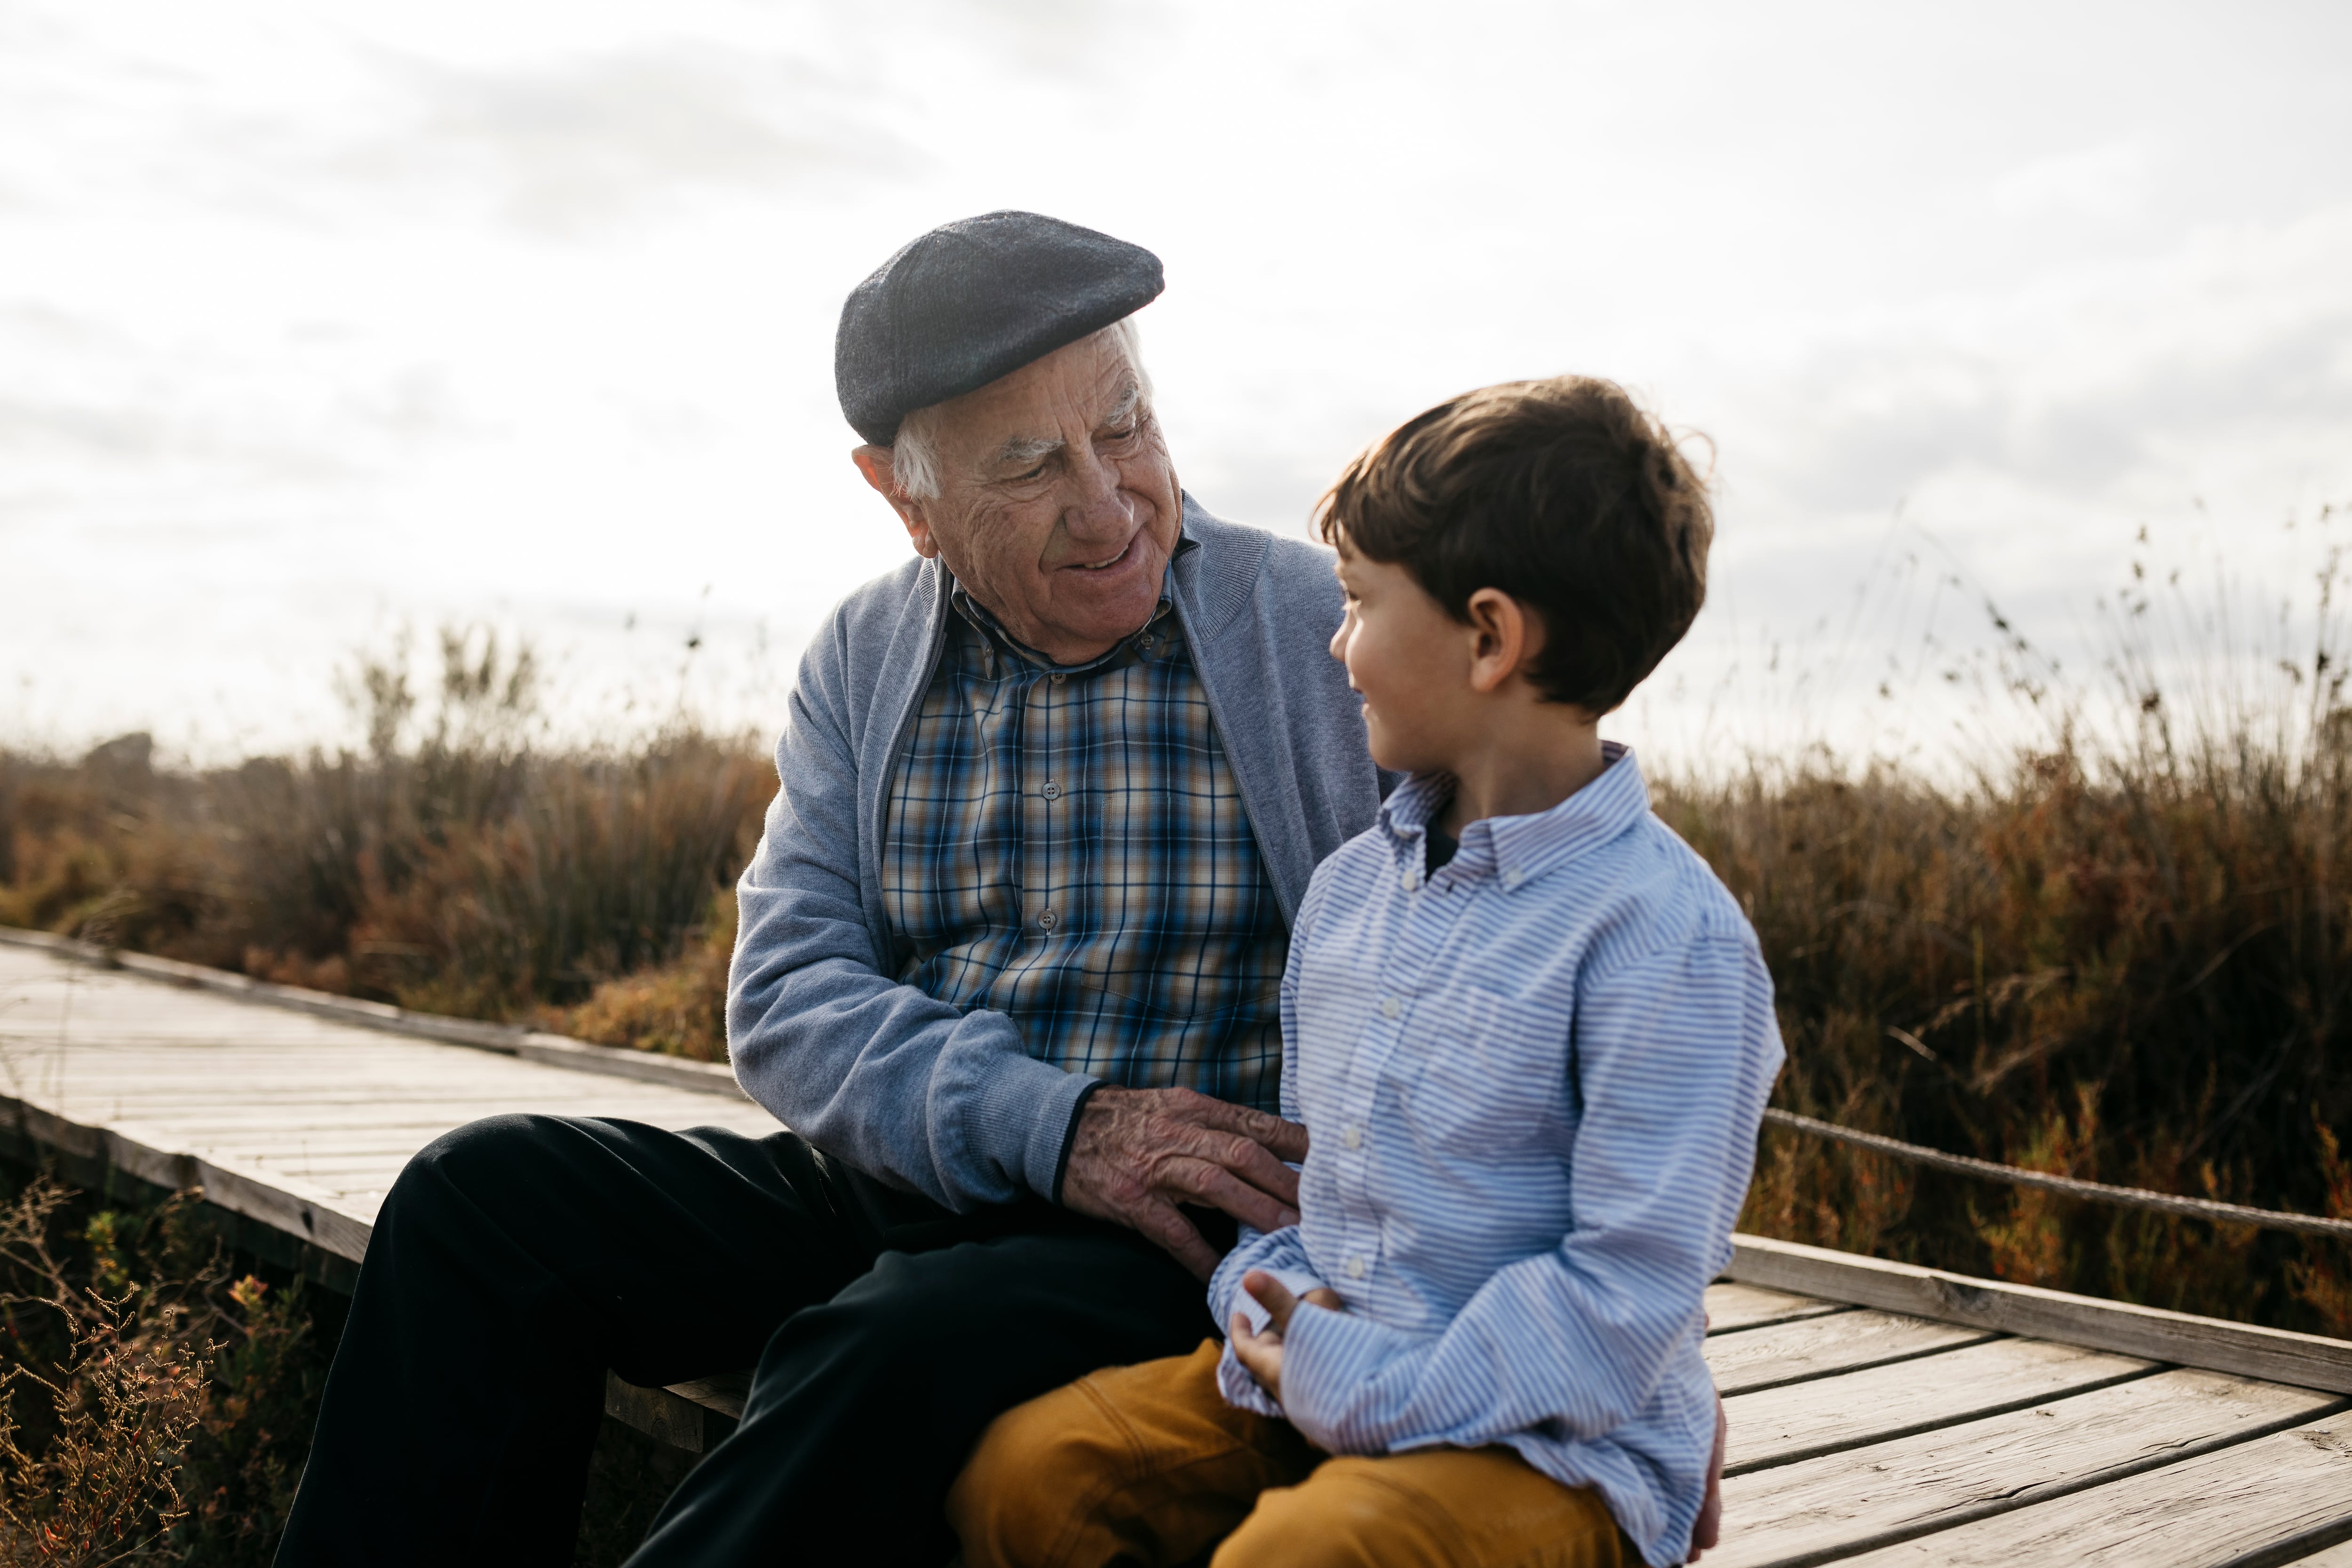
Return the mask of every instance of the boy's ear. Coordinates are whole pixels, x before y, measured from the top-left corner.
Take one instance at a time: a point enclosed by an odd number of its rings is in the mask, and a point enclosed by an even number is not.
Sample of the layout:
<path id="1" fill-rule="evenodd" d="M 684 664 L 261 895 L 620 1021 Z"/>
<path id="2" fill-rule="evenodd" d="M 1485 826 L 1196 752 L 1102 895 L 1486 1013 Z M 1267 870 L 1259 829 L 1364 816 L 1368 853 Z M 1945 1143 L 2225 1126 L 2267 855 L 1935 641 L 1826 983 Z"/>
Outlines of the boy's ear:
<path id="1" fill-rule="evenodd" d="M 1474 689 L 1485 695 L 1497 691 L 1539 656 L 1545 642 L 1545 628 L 1542 620 L 1505 592 L 1490 587 L 1478 589 L 1470 597 L 1464 610 L 1473 635 L 1470 682 Z"/>
<path id="2" fill-rule="evenodd" d="M 916 552 L 927 559 L 936 558 L 939 552 L 921 503 L 906 497 L 896 483 L 889 448 L 869 444 L 852 449 L 852 460 L 868 484 L 890 504 L 908 533 Z"/>

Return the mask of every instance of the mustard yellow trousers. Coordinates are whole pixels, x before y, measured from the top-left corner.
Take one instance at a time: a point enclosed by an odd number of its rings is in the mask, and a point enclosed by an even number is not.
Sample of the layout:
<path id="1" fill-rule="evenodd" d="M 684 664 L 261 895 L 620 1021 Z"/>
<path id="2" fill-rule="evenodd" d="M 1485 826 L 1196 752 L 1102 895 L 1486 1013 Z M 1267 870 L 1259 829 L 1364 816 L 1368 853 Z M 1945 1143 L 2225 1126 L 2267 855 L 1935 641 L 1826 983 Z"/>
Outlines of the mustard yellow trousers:
<path id="1" fill-rule="evenodd" d="M 1380 1457 L 1327 1457 L 1286 1423 L 1232 1408 L 1215 1385 L 1220 1347 L 1213 1339 L 1191 1355 L 1100 1372 L 1004 1413 L 986 1431 L 951 1491 L 948 1508 L 969 1568 L 1169 1568 L 1199 1563 L 1229 1568 L 1635 1568 L 1642 1561 L 1593 1491 L 1566 1487 L 1534 1469 L 1508 1448 L 1432 1449 Z"/>

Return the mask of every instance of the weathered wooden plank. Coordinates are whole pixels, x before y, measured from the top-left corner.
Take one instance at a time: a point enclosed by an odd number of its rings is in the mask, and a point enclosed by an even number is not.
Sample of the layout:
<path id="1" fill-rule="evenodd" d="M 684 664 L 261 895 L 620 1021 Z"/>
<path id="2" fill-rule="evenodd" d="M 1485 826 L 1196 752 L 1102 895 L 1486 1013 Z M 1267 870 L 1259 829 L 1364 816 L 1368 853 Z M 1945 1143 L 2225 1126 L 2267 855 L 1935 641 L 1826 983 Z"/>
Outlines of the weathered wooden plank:
<path id="1" fill-rule="evenodd" d="M 218 1092 L 230 1082 L 249 1082 L 272 1101 L 315 1087 L 339 1103 L 355 1102 L 370 1089 L 408 1100 L 499 1091 L 509 1085 L 537 1084 L 536 1095 L 549 1100 L 580 1100 L 649 1094 L 702 1106 L 701 1115 L 723 1115 L 744 1108 L 748 1101 L 698 1094 L 667 1084 L 637 1084 L 615 1075 L 564 1072 L 559 1077 L 540 1078 L 544 1069 L 532 1063 L 417 1042 L 413 1056 L 339 1056 L 319 1042 L 291 1042 L 264 1049 L 194 1045 L 131 1047 L 89 1043 L 68 1047 L 9 1047 L 2 1044 L 12 1078 L 49 1079 L 58 1090 L 76 1097 L 100 1094 L 172 1101 L 233 1103 Z"/>
<path id="2" fill-rule="evenodd" d="M 1873 1311 L 1857 1310 L 1798 1320 L 1707 1338 L 1704 1352 L 1719 1391 L 1727 1396 L 1955 1349 L 1990 1337 L 1982 1331 Z"/>
<path id="3" fill-rule="evenodd" d="M 37 1142 L 123 1171 L 156 1185 L 177 1189 L 202 1187 L 208 1202 L 265 1224 L 334 1255 L 354 1261 L 362 1258 L 373 1210 L 285 1173 L 256 1173 L 175 1148 L 137 1125 L 94 1128 L 73 1123 L 21 1100 L 0 1097 L 0 1120 Z"/>
<path id="4" fill-rule="evenodd" d="M 622 1115 L 675 1125 L 721 1124 L 765 1134 L 780 1125 L 765 1110 L 747 1101 L 689 1094 L 661 1087 L 518 1066 L 521 1074 L 543 1073 L 556 1081 L 551 1087 L 536 1084 L 528 1077 L 444 1084 L 432 1090 L 371 1084 L 364 1078 L 340 1081 L 333 1092 L 304 1097 L 305 1079 L 262 1066 L 220 1065 L 213 1075 L 225 1083 L 247 1074 L 270 1077 L 277 1086 L 267 1098 L 244 1099 L 226 1090 L 158 1081 L 161 1075 L 137 1065 L 84 1058 L 64 1078 L 18 1071 L 5 1076 L 21 1097 L 29 1093 L 51 1109 L 79 1120 L 128 1118 L 182 1126 L 215 1135 L 281 1128 L 298 1108 L 313 1130 L 436 1124 L 446 1128 L 484 1114 L 522 1109 L 572 1115 Z"/>
<path id="5" fill-rule="evenodd" d="M 2337 1531 L 2352 1531 L 2352 1415 L 2340 1415 L 1924 1537 L 1841 1559 L 1852 1568 L 2008 1568 L 2022 1563 L 2114 1564 L 2137 1568 L 2239 1568 L 2287 1562 L 2340 1540 Z"/>
<path id="6" fill-rule="evenodd" d="M 243 1095 L 219 1084 L 166 1080 L 141 1072 L 141 1064 L 90 1063 L 103 1077 L 94 1083 L 68 1082 L 59 1109 L 120 1109 L 126 1112 L 163 1114 L 243 1111 L 257 1121 L 287 1108 L 378 1108 L 387 1110 L 428 1109 L 513 1092 L 510 1080 L 400 1082 L 378 1075 L 338 1075 L 331 1079 L 306 1077 L 273 1070 L 283 1063 L 219 1064 L 223 1069 L 268 1074 L 269 1081 Z M 534 1099 L 551 1105 L 613 1100 L 614 1090 L 593 1086 L 587 1089 L 534 1094 Z M 699 1114 L 730 1114 L 733 1107 L 707 1105 L 708 1097 L 696 1096 L 691 1104 Z M 634 1103 L 650 1102 L 642 1095 L 630 1097 Z M 671 1092 L 664 1090 L 652 1095 L 658 1101 Z"/>
<path id="7" fill-rule="evenodd" d="M 626 1383 L 609 1371 L 606 1375 L 604 1413 L 661 1441 L 690 1452 L 701 1453 L 705 1447 L 706 1407 L 666 1389 L 643 1387 Z"/>
<path id="8" fill-rule="evenodd" d="M 1718 1282 L 1709 1287 L 1705 1296 L 1709 1334 L 1719 1334 L 1850 1310 L 1846 1304 L 1730 1282 Z"/>
<path id="9" fill-rule="evenodd" d="M 215 1205 L 350 1262 L 362 1258 L 373 1216 L 404 1161 L 438 1134 L 481 1116 L 516 1110 L 616 1116 L 677 1127 L 719 1123 L 756 1135 L 776 1130 L 773 1119 L 743 1099 L 709 1094 L 707 1085 L 568 1070 L 517 1048 L 501 1055 L 350 1026 L 331 1018 L 256 1009 L 238 1000 L 99 971 L 73 972 L 60 984 L 55 960 L 17 952 L 0 953 L 0 1120 L 28 1143 L 54 1148 L 93 1169 L 116 1169 L 163 1188 L 201 1187 Z M 127 1034 L 145 1043 L 106 1044 Z"/>
<path id="10" fill-rule="evenodd" d="M 349 1194 L 330 1192 L 289 1175 L 249 1173 L 198 1157 L 195 1161 L 197 1182 L 208 1202 L 266 1223 L 334 1255 L 357 1262 L 363 1260 L 376 1205 L 355 1204 Z"/>
<path id="11" fill-rule="evenodd" d="M 218 1136 L 279 1129 L 296 1113 L 320 1131 L 420 1126 L 449 1127 L 485 1114 L 520 1110 L 563 1115 L 626 1115 L 677 1124 L 721 1124 L 773 1132 L 779 1127 L 772 1117 L 753 1104 L 652 1089 L 644 1094 L 537 1095 L 526 1085 L 483 1086 L 436 1097 L 387 1097 L 376 1103 L 305 1102 L 299 1096 L 279 1096 L 259 1104 L 110 1094 L 102 1083 L 86 1082 L 62 1089 L 34 1080 L 18 1082 L 18 1092 L 35 1094 L 50 1108 L 79 1120 L 133 1119 L 158 1124 L 169 1123 Z"/>
<path id="12" fill-rule="evenodd" d="M 1728 1473 L 1738 1474 L 1891 1439 L 2149 1374 L 2158 1370 L 2157 1363 L 2047 1342 L 2001 1338 L 1927 1358 L 1727 1398 Z"/>
<path id="13" fill-rule="evenodd" d="M 746 1370 L 735 1373 L 669 1385 L 668 1392 L 733 1419 L 740 1419 L 748 1397 L 752 1373 Z"/>
<path id="14" fill-rule="evenodd" d="M 442 1132 L 485 1116 L 529 1110 L 575 1116 L 629 1116 L 637 1120 L 688 1124 L 691 1110 L 662 1100 L 635 1101 L 616 1096 L 561 1107 L 548 1107 L 512 1094 L 453 1101 L 420 1111 L 410 1108 L 390 1108 L 377 1114 L 357 1108 L 324 1108 L 305 1116 L 299 1131 L 321 1145 L 338 1137 L 374 1137 L 396 1133 L 414 1133 L 418 1146 Z M 272 1142 L 288 1128 L 282 1117 L 238 1117 L 202 1112 L 135 1116 L 142 1125 L 171 1128 L 178 1137 L 229 1144 L 252 1137 Z M 768 1118 L 765 1130 L 774 1131 L 777 1124 Z M 704 1117 L 702 1121 L 720 1121 L 720 1117 Z M 698 1100 L 696 1109 L 709 1102 Z"/>
<path id="15" fill-rule="evenodd" d="M 370 1039 L 355 1045 L 323 1028 L 316 1036 L 262 1040 L 247 1037 L 132 1038 L 82 1021 L 71 1040 L 11 1038 L 0 1032 L 0 1044 L 16 1062 L 93 1060 L 159 1068 L 174 1072 L 188 1085 L 201 1086 L 201 1071 L 222 1067 L 257 1068 L 275 1063 L 310 1080 L 328 1085 L 357 1074 L 426 1085 L 446 1080 L 513 1081 L 544 1066 L 513 1055 L 471 1051 L 436 1042 Z M 632 1081 L 611 1074 L 579 1073 L 556 1081 L 555 1087 L 580 1092 Z M 667 1092 L 697 1093 L 686 1085 L 658 1084 Z"/>
<path id="16" fill-rule="evenodd" d="M 1725 1568 L 1799 1568 L 2018 1509 L 2084 1487 L 2103 1484 L 2343 1408 L 2342 1397 L 2197 1370 L 2182 1369 L 1892 1441 L 1731 1478 L 1725 1482 L 1726 1516 L 1737 1523 L 1708 1559 Z"/>
<path id="17" fill-rule="evenodd" d="M 2010 1283 L 1980 1279 L 1767 1238 L 1736 1235 L 1734 1261 L 1727 1273 L 1733 1279 L 1953 1323 L 2062 1341 L 2153 1359 L 2338 1393 L 2352 1393 L 2352 1342 L 2234 1323 Z"/>
<path id="18" fill-rule="evenodd" d="M 729 1067 L 591 1044 L 516 1026 L 489 1024 L 409 1012 L 385 1005 L 257 981 L 249 977 L 141 954 L 110 952 L 50 934 L 0 928 L 0 944 L 38 951 L 52 962 L 90 964 L 184 990 L 207 994 L 222 1002 L 261 1005 L 320 1019 L 355 1030 L 375 1030 L 495 1052 L 547 1066 L 652 1083 L 719 1097 L 745 1099 Z M 22 973 L 26 966 L 17 962 L 0 970 L 0 976 Z"/>

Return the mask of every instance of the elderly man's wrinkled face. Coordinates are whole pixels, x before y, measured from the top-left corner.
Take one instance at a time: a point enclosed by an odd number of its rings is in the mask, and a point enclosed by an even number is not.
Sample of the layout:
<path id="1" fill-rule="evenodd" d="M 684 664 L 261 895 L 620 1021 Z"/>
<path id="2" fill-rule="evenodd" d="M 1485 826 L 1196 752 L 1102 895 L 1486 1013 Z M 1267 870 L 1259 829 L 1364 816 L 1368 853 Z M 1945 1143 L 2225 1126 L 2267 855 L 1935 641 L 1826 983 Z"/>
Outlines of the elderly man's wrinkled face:
<path id="1" fill-rule="evenodd" d="M 1060 664 L 1097 658 L 1146 622 L 1156 604 L 1181 525 L 1181 500 L 1169 454 L 1118 335 L 1105 330 L 941 406 L 936 415 L 939 496 L 918 500 L 900 496 L 891 483 L 888 449 L 866 446 L 853 455 L 870 483 L 892 501 L 920 554 L 939 557 L 1012 635 Z"/>

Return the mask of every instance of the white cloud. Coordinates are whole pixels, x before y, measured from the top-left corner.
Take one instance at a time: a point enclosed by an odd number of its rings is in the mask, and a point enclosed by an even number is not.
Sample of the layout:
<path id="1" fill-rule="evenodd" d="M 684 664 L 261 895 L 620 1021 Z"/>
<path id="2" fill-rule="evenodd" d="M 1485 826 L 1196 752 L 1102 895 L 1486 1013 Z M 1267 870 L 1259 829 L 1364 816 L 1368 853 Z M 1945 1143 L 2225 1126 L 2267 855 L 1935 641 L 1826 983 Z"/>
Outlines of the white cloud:
<path id="1" fill-rule="evenodd" d="M 2084 216 L 2114 219 L 2137 214 L 2147 197 L 2152 173 L 2147 151 L 2137 141 L 2118 141 L 2075 153 L 2037 159 L 1998 178 L 1990 191 L 1992 209 L 2006 219 L 2028 221 L 2055 216 Z"/>
<path id="2" fill-rule="evenodd" d="M 1291 529 L 1349 452 L 1423 405 L 1486 380 L 1570 369 L 1616 375 L 1717 441 L 1725 491 L 1715 609 L 1671 673 L 1690 692 L 1841 616 L 1883 550 L 1895 506 L 2021 616 L 2064 628 L 2144 520 L 2276 517 L 2352 491 L 2344 433 L 2352 400 L 2352 14 L 2338 9 L 1986 6 L 1921 14 L 1832 4 L 1339 5 L 665 0 L 488 7 L 450 0 L 22 3 L 0 19 L 0 549 L 24 616 L 0 616 L 0 655 L 20 721 L 65 735 L 168 716 L 215 736 L 298 738 L 354 627 L 489 615 L 574 649 L 575 692 L 627 687 L 655 641 L 620 628 L 708 622 L 744 652 L 705 684 L 748 714 L 826 603 L 905 550 L 846 466 L 828 357 L 841 293 L 899 243 L 936 221 L 1006 205 L 1042 207 L 1153 245 L 1171 280 L 1144 327 L 1186 481 L 1227 512 Z M 1974 616 L 1923 565 L 1870 635 L 1959 639 Z"/>

